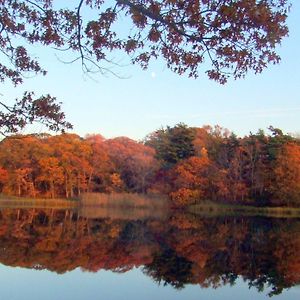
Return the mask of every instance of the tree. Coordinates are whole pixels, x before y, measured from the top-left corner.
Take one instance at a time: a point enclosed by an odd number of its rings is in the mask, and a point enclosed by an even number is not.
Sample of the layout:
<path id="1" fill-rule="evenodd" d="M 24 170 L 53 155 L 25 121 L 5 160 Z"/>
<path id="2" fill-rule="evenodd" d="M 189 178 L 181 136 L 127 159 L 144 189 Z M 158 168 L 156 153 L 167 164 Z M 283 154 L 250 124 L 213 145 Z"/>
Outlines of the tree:
<path id="1" fill-rule="evenodd" d="M 65 114 L 61 110 L 61 104 L 56 102 L 56 98 L 49 95 L 38 97 L 40 98 L 35 98 L 33 92 L 25 92 L 21 99 L 17 99 L 12 106 L 8 105 L 1 101 L 0 102 L 0 106 L 3 110 L 0 110 L 0 134 L 6 136 L 11 133 L 17 133 L 27 125 L 36 122 L 42 123 L 49 129 L 53 131 L 65 131 L 63 130 L 72 128 L 71 124 L 65 120 Z M 0 64 L 0 82 L 1 80 L 1 62 Z"/>
<path id="2" fill-rule="evenodd" d="M 6 76 L 16 84 L 22 81 L 21 74 L 29 71 L 45 74 L 44 70 L 36 59 L 31 58 L 23 43 L 16 45 L 15 36 L 28 43 L 55 47 L 60 50 L 67 49 L 75 52 L 75 60 L 80 60 L 85 71 L 91 71 L 94 66 L 103 72 L 108 71 L 102 64 L 109 59 L 109 52 L 120 50 L 129 54 L 134 62 L 146 68 L 151 58 L 162 57 L 173 71 L 179 74 L 187 72 L 190 77 L 197 77 L 199 67 L 207 58 L 212 66 L 206 72 L 210 78 L 225 83 L 230 74 L 237 78 L 242 77 L 250 69 L 258 73 L 262 71 L 268 63 L 278 63 L 280 58 L 273 50 L 289 32 L 285 23 L 289 7 L 287 0 L 211 0 L 195 0 L 191 1 L 173 0 L 156 1 L 152 0 L 118 0 L 109 2 L 102 0 L 78 0 L 75 4 L 61 7 L 59 1 L 49 0 L 3 0 L 0 5 L 1 49 L 11 64 L 1 66 L 2 81 Z M 128 33 L 123 36 L 116 29 L 118 23 L 124 22 L 124 14 L 127 20 L 123 26 L 128 27 Z M 93 14 L 85 13 L 88 8 L 93 10 Z M 87 17 L 95 14 L 95 18 Z"/>
<path id="3" fill-rule="evenodd" d="M 175 166 L 173 170 L 174 176 L 174 181 L 173 183 L 175 191 L 169 194 L 171 197 L 175 206 L 183 206 L 198 202 L 205 197 L 205 191 L 208 185 L 208 180 L 207 175 L 210 163 L 206 153 L 201 157 L 194 157 L 194 156 L 182 161 Z"/>
<path id="4" fill-rule="evenodd" d="M 87 191 L 90 192 L 91 190 L 99 192 L 107 191 L 107 188 L 110 184 L 112 180 L 116 186 L 118 186 L 117 181 L 118 183 L 117 176 L 113 176 L 111 179 L 111 174 L 113 171 L 113 165 L 110 159 L 109 154 L 109 150 L 105 143 L 105 139 L 100 135 L 88 135 L 84 141 L 91 147 L 91 153 L 89 156 L 88 160 L 90 167 L 90 171 L 88 172 L 88 176 Z"/>
<path id="5" fill-rule="evenodd" d="M 82 190 L 87 191 L 87 178 L 90 171 L 91 167 L 88 161 L 91 152 L 91 148 L 88 143 L 84 143 L 82 138 L 75 134 L 62 134 L 62 135 L 51 137 L 48 142 L 50 146 L 53 150 L 53 156 L 57 158 L 59 162 L 59 166 L 62 170 L 64 178 L 64 182 L 65 196 L 67 198 L 76 196 L 80 194 Z"/>
<path id="6" fill-rule="evenodd" d="M 116 173 L 120 174 L 120 178 L 125 184 L 128 191 L 145 193 L 154 179 L 155 174 L 159 167 L 158 163 L 154 156 L 156 152 L 152 148 L 125 137 L 120 137 L 105 141 L 109 148 L 109 155 L 115 167 Z M 116 182 L 116 174 L 112 178 Z"/>
<path id="7" fill-rule="evenodd" d="M 180 123 L 173 127 L 169 127 L 168 125 L 166 129 L 160 129 L 149 135 L 146 139 L 145 144 L 152 147 L 156 150 L 156 156 L 158 160 L 162 161 L 164 167 L 168 168 L 172 166 L 181 160 L 188 158 L 194 155 L 195 150 L 193 142 L 195 134 L 194 128 L 189 128 L 186 124 Z"/>
<path id="8" fill-rule="evenodd" d="M 278 156 L 276 162 L 274 171 L 275 177 L 273 183 L 274 198 L 275 202 L 279 202 L 280 204 L 285 203 L 288 205 L 293 204 L 299 206 L 300 194 L 300 146 L 295 143 L 287 143 L 282 147 L 281 152 Z"/>
<path id="9" fill-rule="evenodd" d="M 271 136 L 269 137 L 268 146 L 268 157 L 270 161 L 275 161 L 283 145 L 285 145 L 287 143 L 295 141 L 295 137 L 294 139 L 292 136 L 284 134 L 281 129 L 277 128 L 272 127 L 274 126 L 269 126 L 269 128 L 268 128 L 271 132 Z"/>
<path id="10" fill-rule="evenodd" d="M 54 48 L 59 51 L 68 51 L 73 57 L 70 62 L 79 61 L 84 72 L 114 73 L 110 66 L 117 64 L 111 57 L 126 54 L 131 62 L 137 64 L 146 69 L 151 59 L 162 58 L 171 70 L 181 75 L 185 73 L 190 77 L 197 78 L 203 65 L 209 78 L 223 84 L 232 76 L 236 79 L 244 76 L 250 69 L 259 74 L 269 64 L 277 64 L 281 59 L 274 49 L 288 33 L 286 22 L 289 6 L 288 0 L 195 0 L 191 1 L 175 0 L 117 0 L 113 1 L 95 0 L 82 0 L 62 5 L 61 1 L 47 0 L 2 0 L 0 4 L 0 51 L 1 55 L 0 72 L 0 81 L 10 81 L 15 85 L 21 84 L 28 73 L 46 75 L 46 72 L 38 60 L 29 53 L 29 45 L 41 45 Z M 47 95 L 33 102 L 27 93 L 24 110 L 19 111 L 15 106 L 8 106 L 4 100 L 0 102 L 4 111 L 0 116 L 8 125 L 4 133 L 14 131 L 24 125 L 42 117 L 51 129 L 57 130 L 69 126 L 61 113 L 59 104 L 54 105 L 55 99 Z M 29 108 L 43 105 L 42 114 Z M 123 36 L 120 27 L 128 30 Z M 21 123 L 14 121 L 23 116 Z M 13 131 L 10 125 L 14 125 Z"/>
<path id="11" fill-rule="evenodd" d="M 51 198 L 55 198 L 56 194 L 56 185 L 63 185 L 64 181 L 64 175 L 62 167 L 60 165 L 59 160 L 55 157 L 50 157 L 52 156 L 48 157 L 44 157 L 40 159 L 39 164 L 39 175 L 37 176 L 37 180 L 39 183 L 43 183 L 46 185 L 46 189 L 49 189 L 50 194 Z"/>
<path id="12" fill-rule="evenodd" d="M 250 135 L 244 138 L 242 142 L 245 154 L 245 170 L 248 183 L 250 189 L 251 197 L 255 198 L 258 201 L 266 200 L 267 196 L 266 189 L 268 182 L 269 174 L 271 173 L 269 165 L 268 145 L 269 137 L 265 135 L 264 130 L 260 130 L 255 134 L 250 133 Z"/>
<path id="13" fill-rule="evenodd" d="M 37 138 L 33 136 L 17 136 L 14 138 L 9 138 L 1 141 L 0 146 L 0 164 L 8 173 L 6 185 L 3 188 L 3 192 L 7 194 L 15 194 L 19 196 L 26 195 L 35 196 L 36 193 L 35 188 L 35 170 L 37 163 L 39 155 L 39 149 L 41 148 L 41 144 Z"/>

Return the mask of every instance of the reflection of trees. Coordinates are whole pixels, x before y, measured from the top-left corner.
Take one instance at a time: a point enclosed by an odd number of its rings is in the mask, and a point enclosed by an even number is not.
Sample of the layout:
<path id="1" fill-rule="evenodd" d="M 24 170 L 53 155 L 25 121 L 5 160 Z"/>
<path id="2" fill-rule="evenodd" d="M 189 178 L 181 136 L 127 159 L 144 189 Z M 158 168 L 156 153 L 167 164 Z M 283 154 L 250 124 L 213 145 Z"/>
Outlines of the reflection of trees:
<path id="1" fill-rule="evenodd" d="M 101 269 L 124 272 L 134 267 L 143 266 L 144 273 L 152 277 L 154 281 L 177 288 L 182 288 L 187 284 L 198 284 L 204 287 L 216 287 L 226 284 L 234 284 L 239 275 L 251 286 L 262 292 L 267 285 L 272 288 L 270 295 L 279 294 L 284 289 L 300 283 L 300 222 L 296 220 L 277 220 L 258 218 L 201 218 L 192 215 L 174 214 L 167 221 L 161 222 L 155 218 L 133 219 L 114 219 L 106 218 L 90 219 L 80 216 L 76 211 L 66 210 L 43 210 L 39 209 L 21 210 L 4 209 L 0 211 L 0 262 L 7 265 L 38 269 L 45 269 L 61 273 L 80 267 L 85 270 L 95 272 Z"/>
<path id="2" fill-rule="evenodd" d="M 151 264 L 146 266 L 144 269 L 145 273 L 153 278 L 156 282 L 161 283 L 162 281 L 165 286 L 169 284 L 178 289 L 183 288 L 185 284 L 190 283 L 191 279 L 192 273 L 191 274 L 192 263 L 185 258 L 177 255 L 173 249 L 167 249 L 163 251 L 158 255 L 155 255 L 153 260 Z"/>
<path id="3" fill-rule="evenodd" d="M 85 218 L 79 217 L 77 213 L 72 211 L 38 210 L 21 210 L 17 211 L 9 210 L 2 210 L 0 217 L 0 242 L 2 246 L 0 252 L 0 261 L 6 265 L 40 269 L 45 268 L 55 272 L 62 273 L 79 267 L 91 271 L 98 271 L 99 269 L 128 270 L 135 266 L 139 266 L 144 263 L 149 263 L 152 258 L 152 253 L 157 245 L 153 243 L 144 244 L 141 237 L 142 229 L 139 234 L 131 239 L 126 241 L 122 236 L 124 231 L 128 225 L 128 221 L 113 221 L 109 219 L 102 219 L 90 220 Z M 144 222 L 140 222 L 139 227 L 145 226 Z"/>
<path id="4" fill-rule="evenodd" d="M 279 294 L 284 289 L 292 286 L 300 282 L 300 259 L 298 254 L 300 249 L 299 237 L 300 229 L 300 223 L 296 221 L 261 219 L 245 219 L 239 218 L 231 219 L 225 218 L 205 219 L 199 220 L 191 218 L 185 223 L 190 224 L 190 229 L 186 225 L 184 230 L 180 230 L 182 236 L 175 234 L 169 237 L 178 254 L 187 258 L 193 263 L 194 278 L 192 283 L 197 283 L 203 286 L 210 286 L 215 287 L 219 285 L 228 283 L 233 284 L 238 276 L 242 276 L 243 279 L 247 281 L 250 287 L 255 286 L 260 292 L 269 285 L 272 289 L 269 295 Z M 179 216 L 179 227 L 183 227 L 181 216 Z M 172 223 L 176 226 L 176 222 L 174 219 Z M 191 238 L 183 238 L 185 232 L 186 236 Z"/>

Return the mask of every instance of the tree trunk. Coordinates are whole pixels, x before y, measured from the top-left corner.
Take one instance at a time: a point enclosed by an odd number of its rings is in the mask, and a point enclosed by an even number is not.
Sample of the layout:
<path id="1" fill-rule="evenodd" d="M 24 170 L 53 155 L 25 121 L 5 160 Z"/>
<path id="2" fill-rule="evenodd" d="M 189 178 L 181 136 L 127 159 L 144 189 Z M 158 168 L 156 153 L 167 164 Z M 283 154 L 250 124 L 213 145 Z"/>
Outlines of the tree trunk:
<path id="1" fill-rule="evenodd" d="M 50 185 L 51 193 L 51 197 L 52 199 L 55 198 L 55 193 L 54 184 L 53 180 L 51 180 Z"/>
<path id="2" fill-rule="evenodd" d="M 68 184 L 67 175 L 65 175 L 65 197 L 68 198 L 69 198 Z"/>

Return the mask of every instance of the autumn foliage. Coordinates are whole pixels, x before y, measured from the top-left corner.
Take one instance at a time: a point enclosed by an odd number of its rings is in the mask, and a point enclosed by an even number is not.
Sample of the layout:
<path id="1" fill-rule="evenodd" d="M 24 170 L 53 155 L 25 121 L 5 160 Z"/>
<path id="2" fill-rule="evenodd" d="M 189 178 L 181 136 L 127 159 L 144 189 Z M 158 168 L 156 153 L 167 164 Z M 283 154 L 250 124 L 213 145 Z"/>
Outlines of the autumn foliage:
<path id="1" fill-rule="evenodd" d="M 64 134 L 53 136 L 47 134 L 23 136 L 19 135 L 6 138 L 0 142 L 0 188 L 2 193 L 9 195 L 54 198 L 58 197 L 69 198 L 80 197 L 82 193 L 100 192 L 105 193 L 119 193 L 123 192 L 157 194 L 169 195 L 173 206 L 180 207 L 198 203 L 204 200 L 238 204 L 296 206 L 300 205 L 300 145 L 298 139 L 282 133 L 280 129 L 269 127 L 270 135 L 265 134 L 262 130 L 241 138 L 218 126 L 212 127 L 193 128 L 181 123 L 175 126 L 157 130 L 146 137 L 142 143 L 125 137 L 106 139 L 99 135 L 90 135 L 82 138 L 75 134 Z"/>
<path id="2" fill-rule="evenodd" d="M 161 57 L 172 71 L 179 74 L 187 73 L 191 77 L 198 77 L 200 66 L 205 65 L 207 77 L 224 84 L 230 76 L 237 78 L 243 77 L 250 69 L 259 74 L 269 64 L 277 64 L 281 59 L 274 49 L 288 33 L 286 21 L 290 6 L 288 0 L 264 1 L 242 0 L 237 1 L 221 0 L 205 1 L 207 0 L 188 1 L 118 0 L 114 2 L 94 0 L 80 0 L 61 5 L 52 0 L 16 1 L 5 0 L 0 2 L 0 51 L 5 53 L 10 63 L 0 62 L 0 81 L 10 80 L 16 85 L 23 81 L 23 75 L 29 72 L 45 75 L 45 71 L 38 60 L 31 55 L 26 45 L 37 44 L 65 51 L 68 50 L 73 57 L 73 62 L 79 61 L 84 71 L 89 72 L 99 71 L 103 73 L 112 72 L 110 68 L 116 52 L 128 54 L 130 61 L 146 69 L 150 60 Z M 123 28 L 127 31 L 123 35 L 118 28 Z M 16 36 L 20 42 L 16 42 Z"/>
<path id="3" fill-rule="evenodd" d="M 119 138 L 111 140 L 105 140 L 100 136 L 88 136 L 85 140 L 74 134 L 64 134 L 56 136 L 17 136 L 5 139 L 1 143 L 1 169 L 0 178 L 3 193 L 21 196 L 66 197 L 66 198 L 78 196 L 83 192 L 118 192 L 122 191 L 145 192 L 152 181 L 158 166 L 153 149 L 142 144 L 126 138 Z"/>

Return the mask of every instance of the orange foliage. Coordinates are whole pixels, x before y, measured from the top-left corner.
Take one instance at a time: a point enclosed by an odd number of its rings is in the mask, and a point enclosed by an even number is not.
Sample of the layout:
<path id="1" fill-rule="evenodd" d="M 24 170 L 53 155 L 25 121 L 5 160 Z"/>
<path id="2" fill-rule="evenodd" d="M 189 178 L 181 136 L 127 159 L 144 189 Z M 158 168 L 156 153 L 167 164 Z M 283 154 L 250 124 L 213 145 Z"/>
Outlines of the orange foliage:
<path id="1" fill-rule="evenodd" d="M 205 194 L 205 190 L 208 184 L 207 174 L 210 162 L 206 154 L 201 157 L 191 157 L 179 163 L 172 171 L 173 175 L 175 179 L 173 184 L 175 191 L 171 192 L 170 195 L 175 205 L 181 206 L 185 206 L 196 202 L 200 200 Z"/>
<path id="2" fill-rule="evenodd" d="M 201 191 L 197 190 L 193 190 L 186 188 L 181 188 L 174 192 L 172 192 L 170 193 L 170 197 L 172 201 L 173 204 L 178 207 L 184 207 L 189 205 L 194 204 L 200 199 L 203 194 Z"/>
<path id="3" fill-rule="evenodd" d="M 270 127 L 272 135 L 265 135 L 263 131 L 240 138 L 220 126 L 197 128 L 191 128 L 181 123 L 172 128 L 162 129 L 150 135 L 143 143 L 124 137 L 105 140 L 101 135 L 89 135 L 85 139 L 75 134 L 64 134 L 53 136 L 45 134 L 25 136 L 18 135 L 7 138 L 0 142 L 0 191 L 9 195 L 40 197 L 63 197 L 70 198 L 79 197 L 83 193 L 99 192 L 104 193 L 117 192 L 152 193 L 170 195 L 175 206 L 185 206 L 205 199 L 225 202 L 262 205 L 300 205 L 300 152 L 299 140 L 284 134 L 277 128 Z"/>
<path id="4" fill-rule="evenodd" d="M 290 143 L 284 146 L 281 152 L 276 161 L 274 172 L 275 178 L 274 191 L 277 198 L 276 200 L 280 203 L 284 202 L 288 204 L 293 204 L 300 205 L 300 146 L 296 144 Z"/>

